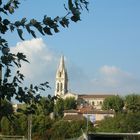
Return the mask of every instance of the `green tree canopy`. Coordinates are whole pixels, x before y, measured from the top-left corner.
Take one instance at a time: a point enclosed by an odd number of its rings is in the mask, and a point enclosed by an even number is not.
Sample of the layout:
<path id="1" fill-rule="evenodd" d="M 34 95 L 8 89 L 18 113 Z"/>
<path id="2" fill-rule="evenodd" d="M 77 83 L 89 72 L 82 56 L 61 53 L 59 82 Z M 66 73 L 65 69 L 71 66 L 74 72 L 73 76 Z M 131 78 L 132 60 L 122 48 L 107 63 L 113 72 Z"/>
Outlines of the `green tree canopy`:
<path id="1" fill-rule="evenodd" d="M 58 117 L 63 117 L 64 107 L 64 100 L 60 98 L 56 101 L 54 108 L 54 112 L 57 118 Z"/>
<path id="2" fill-rule="evenodd" d="M 12 16 L 22 3 L 18 0 L 0 0 L 0 49 L 1 53 L 0 68 L 0 73 L 3 69 L 4 74 L 3 79 L 1 75 L 0 78 L 0 111 L 1 109 L 1 100 L 5 99 L 10 101 L 13 97 L 20 102 L 24 102 L 27 104 L 31 105 L 31 109 L 29 109 L 28 113 L 33 113 L 32 109 L 36 103 L 40 100 L 40 95 L 38 91 L 41 90 L 45 90 L 44 87 L 48 88 L 49 87 L 48 82 L 45 82 L 40 84 L 36 86 L 33 86 L 32 84 L 28 87 L 23 87 L 22 84 L 24 80 L 24 75 L 18 70 L 21 66 L 21 62 L 24 61 L 28 62 L 26 55 L 24 55 L 21 51 L 16 54 L 11 53 L 7 39 L 6 41 L 3 35 L 9 33 L 7 32 L 11 32 L 11 35 L 16 30 L 18 34 L 21 39 L 24 40 L 23 34 L 26 30 L 31 36 L 36 37 L 36 33 L 34 32 L 38 32 L 42 34 L 40 35 L 51 35 L 54 33 L 58 33 L 60 27 L 68 27 L 71 21 L 75 22 L 80 21 L 81 17 L 81 12 L 85 7 L 88 11 L 88 1 L 86 0 L 67 0 L 67 4 L 64 4 L 64 10 L 66 10 L 66 14 L 64 16 L 60 16 L 58 15 L 54 18 L 44 15 L 44 17 L 40 22 L 36 19 L 31 19 L 29 20 L 28 21 L 26 17 L 21 18 L 23 19 L 18 19 L 14 21 L 11 21 L 9 17 Z M 16 72 L 15 73 L 15 74 L 11 72 L 13 67 Z"/>
<path id="3" fill-rule="evenodd" d="M 5 117 L 13 114 L 14 113 L 12 105 L 9 101 L 5 100 L 1 100 L 1 104 L 0 117 L 2 118 L 4 115 Z"/>
<path id="4" fill-rule="evenodd" d="M 3 120 L 3 121 L 6 125 L 7 127 L 11 124 L 6 120 L 9 119 L 7 120 L 12 120 L 14 112 L 13 108 L 11 103 L 5 99 L 6 100 L 1 99 L 0 113 L 0 132 L 3 124 L 1 124 L 1 121 L 3 117 L 6 118 L 8 118 Z"/>
<path id="5" fill-rule="evenodd" d="M 68 99 L 67 97 L 64 101 L 64 109 L 67 110 L 72 109 L 76 109 L 77 105 L 77 103 L 75 99 L 76 98 L 70 97 Z"/>
<path id="6" fill-rule="evenodd" d="M 106 118 L 102 120 L 98 123 L 98 127 L 96 127 L 96 131 L 99 132 L 117 132 L 115 133 L 120 132 L 126 132 L 126 129 L 123 128 L 125 128 L 124 123 L 124 118 L 125 118 L 123 114 L 118 114 L 113 117 L 104 117 Z"/>
<path id="7" fill-rule="evenodd" d="M 125 106 L 127 111 L 134 112 L 139 112 L 140 110 L 140 95 L 134 94 L 130 94 L 129 96 L 128 94 L 125 98 Z"/>
<path id="8" fill-rule="evenodd" d="M 113 132 L 117 133 L 115 132 L 126 133 L 137 133 L 140 129 L 140 121 L 139 116 L 140 118 L 140 113 L 138 112 L 136 113 L 119 113 L 113 117 L 107 117 L 103 120 L 99 122 L 98 126 L 96 127 L 96 131 L 99 132 Z"/>
<path id="9" fill-rule="evenodd" d="M 46 96 L 48 97 L 43 97 L 41 98 L 39 104 L 38 102 L 37 107 L 36 114 L 44 114 L 42 115 L 47 116 L 54 111 L 54 104 L 57 99 L 57 97 L 53 96 L 53 97 L 50 95 Z"/>
<path id="10" fill-rule="evenodd" d="M 108 97 L 104 100 L 102 107 L 102 109 L 106 110 L 110 110 L 111 109 L 115 111 L 116 112 L 121 112 L 122 111 L 124 106 L 124 102 L 122 98 L 121 97 L 117 95 L 118 96 L 114 96 Z"/>
<path id="11" fill-rule="evenodd" d="M 82 135 L 82 130 L 80 129 L 83 129 L 83 132 L 86 128 L 87 124 L 86 120 L 82 120 L 72 121 L 68 122 L 70 121 L 66 121 L 60 120 L 53 124 L 52 129 L 52 134 L 53 132 L 51 139 L 54 140 L 58 139 L 59 140 L 63 140 L 71 138 L 76 138 Z"/>

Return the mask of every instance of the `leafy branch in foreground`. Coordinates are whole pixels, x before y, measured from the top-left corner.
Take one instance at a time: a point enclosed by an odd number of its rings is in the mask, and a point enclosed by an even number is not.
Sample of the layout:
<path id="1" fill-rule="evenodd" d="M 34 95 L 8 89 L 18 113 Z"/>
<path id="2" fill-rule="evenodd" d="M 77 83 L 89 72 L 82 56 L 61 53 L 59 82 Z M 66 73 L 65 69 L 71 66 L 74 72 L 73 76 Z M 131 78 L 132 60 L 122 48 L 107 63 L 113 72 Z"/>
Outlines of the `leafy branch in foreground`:
<path id="1" fill-rule="evenodd" d="M 58 33 L 60 27 L 69 27 L 70 21 L 76 22 L 82 20 L 80 19 L 81 15 L 81 11 L 84 9 L 88 10 L 88 1 L 86 0 L 68 0 L 67 7 L 65 3 L 64 6 L 65 11 L 66 9 L 66 14 L 63 16 L 57 16 L 54 18 L 45 15 L 43 19 L 40 22 L 36 19 L 31 19 L 27 21 L 26 17 L 22 18 L 21 20 L 17 20 L 13 22 L 8 19 L 8 16 L 12 15 L 19 7 L 21 3 L 17 0 L 11 0 L 3 1 L 5 0 L 0 0 L 0 49 L 1 53 L 0 60 L 0 72 L 1 74 L 3 70 L 4 75 L 0 74 L 0 111 L 2 108 L 2 101 L 5 100 L 12 102 L 10 101 L 13 97 L 20 102 L 23 102 L 30 105 L 29 106 L 30 108 L 34 108 L 33 106 L 39 101 L 41 97 L 38 93 L 39 93 L 39 90 L 45 90 L 45 88 L 49 88 L 48 82 L 43 83 L 38 86 L 22 87 L 22 84 L 24 80 L 24 76 L 19 70 L 22 61 L 27 62 L 29 62 L 28 61 L 25 55 L 21 52 L 19 52 L 16 54 L 11 53 L 9 48 L 8 41 L 1 36 L 5 34 L 9 31 L 13 32 L 16 31 L 21 39 L 24 40 L 23 35 L 23 31 L 28 31 L 26 32 L 30 34 L 35 38 L 36 38 L 36 34 L 35 32 L 36 30 L 42 34 L 43 35 L 53 35 L 53 33 Z M 16 66 L 17 70 L 14 69 L 15 75 L 12 70 Z M 2 117 L 1 115 L 0 118 Z"/>
<path id="2" fill-rule="evenodd" d="M 64 7 L 66 11 L 66 15 L 61 17 L 59 16 L 54 17 L 56 18 L 52 18 L 50 17 L 45 15 L 41 22 L 36 20 L 37 19 L 32 19 L 29 21 L 27 21 L 26 17 L 23 18 L 14 22 L 12 22 L 6 18 L 2 19 L 2 17 L 0 17 L 0 31 L 3 35 L 4 34 L 9 30 L 12 32 L 16 29 L 19 36 L 22 40 L 24 40 L 23 35 L 23 29 L 26 29 L 29 34 L 36 38 L 36 34 L 35 33 L 34 28 L 38 30 L 42 35 L 50 35 L 54 34 L 51 32 L 57 33 L 59 32 L 59 28 L 60 24 L 64 28 L 69 26 L 70 20 L 76 22 L 80 20 L 81 10 L 85 9 L 88 10 L 88 1 L 84 0 L 68 0 L 68 5 L 67 7 L 64 3 Z M 7 15 L 9 14 L 13 14 L 16 9 L 18 8 L 19 4 L 20 4 L 18 0 L 12 0 L 5 4 L 2 4 L 2 0 L 1 0 L 0 4 L 1 5 L 0 12 L 1 13 L 3 13 Z"/>

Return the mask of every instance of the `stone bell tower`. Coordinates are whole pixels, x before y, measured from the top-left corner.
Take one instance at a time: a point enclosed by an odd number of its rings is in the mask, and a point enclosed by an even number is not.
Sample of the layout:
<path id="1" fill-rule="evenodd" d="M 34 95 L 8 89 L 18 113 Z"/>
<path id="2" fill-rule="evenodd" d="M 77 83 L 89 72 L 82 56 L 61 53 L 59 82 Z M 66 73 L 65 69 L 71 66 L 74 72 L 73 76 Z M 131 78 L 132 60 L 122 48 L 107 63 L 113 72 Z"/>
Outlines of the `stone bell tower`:
<path id="1" fill-rule="evenodd" d="M 68 79 L 67 72 L 65 67 L 64 56 L 61 56 L 59 66 L 56 73 L 55 89 L 55 96 L 58 95 L 62 97 L 64 95 L 68 92 Z"/>

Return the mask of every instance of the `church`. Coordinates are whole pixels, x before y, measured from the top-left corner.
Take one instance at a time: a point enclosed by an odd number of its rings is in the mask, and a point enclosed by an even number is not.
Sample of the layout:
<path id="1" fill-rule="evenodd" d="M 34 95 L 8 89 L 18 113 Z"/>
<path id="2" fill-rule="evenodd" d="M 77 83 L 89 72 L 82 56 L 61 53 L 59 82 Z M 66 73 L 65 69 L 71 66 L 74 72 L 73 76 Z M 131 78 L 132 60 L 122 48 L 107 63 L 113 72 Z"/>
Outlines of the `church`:
<path id="1" fill-rule="evenodd" d="M 80 95 L 82 94 L 77 94 L 69 92 L 68 87 L 68 75 L 67 70 L 65 64 L 64 56 L 61 56 L 59 65 L 56 73 L 55 88 L 55 96 L 58 96 L 64 99 L 71 97 L 75 98 L 75 100 L 77 100 L 81 101 L 81 104 L 87 104 L 91 106 L 94 106 L 95 109 L 100 110 L 101 110 L 101 107 L 103 102 L 106 97 L 112 96 L 114 95 L 106 94 L 102 94 L 104 95 L 98 94 L 93 94 L 87 95 L 89 94 Z"/>
<path id="2" fill-rule="evenodd" d="M 68 97 L 74 97 L 76 100 L 78 97 L 78 95 L 71 93 L 68 91 L 68 75 L 65 65 L 64 56 L 61 56 L 59 66 L 56 73 L 55 89 L 55 96 L 59 96 L 64 99 Z"/>

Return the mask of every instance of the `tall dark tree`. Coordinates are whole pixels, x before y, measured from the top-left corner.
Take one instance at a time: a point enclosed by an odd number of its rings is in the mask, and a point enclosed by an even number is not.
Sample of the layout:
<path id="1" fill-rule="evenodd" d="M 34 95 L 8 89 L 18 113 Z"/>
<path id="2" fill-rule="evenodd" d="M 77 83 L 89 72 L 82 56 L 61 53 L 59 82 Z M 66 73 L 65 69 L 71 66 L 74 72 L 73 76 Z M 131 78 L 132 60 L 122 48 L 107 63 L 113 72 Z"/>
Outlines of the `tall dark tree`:
<path id="1" fill-rule="evenodd" d="M 10 120 L 12 117 L 14 112 L 13 109 L 12 104 L 6 100 L 1 100 L 1 104 L 0 113 L 0 120 L 4 117 Z M 0 132 L 1 130 L 1 123 L 0 125 Z M 5 124 L 10 124 L 8 122 Z"/>
<path id="2" fill-rule="evenodd" d="M 38 105 L 37 103 L 37 108 L 36 112 L 37 110 L 36 114 L 38 115 L 39 114 L 43 114 L 45 116 L 51 115 L 49 114 L 52 113 L 54 110 L 54 105 L 57 98 L 57 97 L 49 95 L 47 97 L 43 97 L 40 101 Z"/>
<path id="3" fill-rule="evenodd" d="M 64 8 L 66 11 L 66 15 L 62 16 L 57 16 L 54 18 L 44 15 L 44 17 L 40 22 L 36 19 L 32 19 L 28 20 L 24 16 L 22 19 L 18 19 L 14 21 L 10 21 L 10 20 L 9 16 L 15 13 L 15 11 L 19 8 L 21 4 L 19 0 L 0 0 L 0 47 L 1 53 L 0 66 L 0 70 L 1 72 L 3 68 L 4 76 L 5 77 L 0 76 L 0 111 L 1 109 L 1 104 L 2 100 L 6 100 L 10 101 L 13 97 L 20 102 L 24 102 L 24 103 L 28 104 L 28 111 L 25 113 L 31 114 L 29 113 L 33 113 L 34 104 L 36 104 L 40 99 L 40 95 L 38 94 L 38 90 L 45 90 L 44 87 L 48 88 L 49 87 L 48 82 L 43 83 L 36 86 L 31 85 L 28 87 L 24 87 L 23 88 L 22 83 L 24 79 L 24 75 L 18 70 L 17 69 L 15 74 L 12 73 L 11 69 L 16 67 L 19 68 L 21 67 L 21 61 L 25 61 L 28 62 L 25 55 L 21 52 L 19 52 L 16 54 L 11 53 L 9 47 L 8 40 L 5 40 L 3 36 L 5 33 L 6 35 L 8 31 L 11 31 L 11 35 L 16 30 L 18 34 L 21 39 L 24 40 L 23 34 L 25 30 L 32 36 L 36 38 L 36 35 L 35 30 L 42 34 L 43 35 L 51 35 L 54 33 L 58 33 L 59 31 L 60 26 L 65 28 L 69 26 L 70 22 L 71 21 L 75 22 L 80 21 L 81 13 L 81 12 L 85 7 L 88 11 L 87 4 L 88 6 L 88 1 L 86 0 L 68 0 L 67 6 L 66 4 L 64 4 Z"/>

